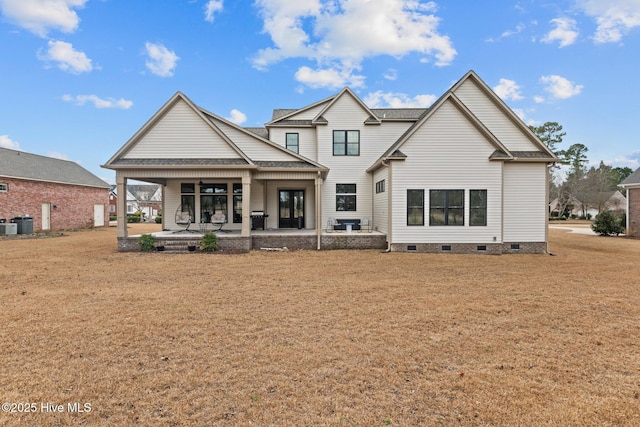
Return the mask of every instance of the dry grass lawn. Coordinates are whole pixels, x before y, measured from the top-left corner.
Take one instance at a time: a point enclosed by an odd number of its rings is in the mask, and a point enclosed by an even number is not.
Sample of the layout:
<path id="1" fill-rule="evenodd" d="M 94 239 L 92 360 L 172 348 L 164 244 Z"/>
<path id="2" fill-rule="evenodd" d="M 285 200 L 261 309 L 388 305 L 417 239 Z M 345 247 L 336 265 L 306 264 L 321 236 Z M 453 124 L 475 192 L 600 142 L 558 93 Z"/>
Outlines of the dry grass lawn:
<path id="1" fill-rule="evenodd" d="M 551 230 L 551 250 L 555 255 L 472 255 L 388 254 L 375 251 L 259 252 L 238 255 L 116 253 L 115 228 L 66 233 L 58 238 L 0 241 L 0 401 L 37 404 L 37 413 L 0 413 L 0 425 L 172 426 L 191 425 L 383 426 L 387 425 L 542 426 L 640 426 L 640 240 L 598 237 Z M 92 412 L 68 413 L 67 403 L 90 403 Z M 65 405 L 63 413 L 43 412 L 41 404 Z M 132 232 L 148 231 L 138 224 Z"/>

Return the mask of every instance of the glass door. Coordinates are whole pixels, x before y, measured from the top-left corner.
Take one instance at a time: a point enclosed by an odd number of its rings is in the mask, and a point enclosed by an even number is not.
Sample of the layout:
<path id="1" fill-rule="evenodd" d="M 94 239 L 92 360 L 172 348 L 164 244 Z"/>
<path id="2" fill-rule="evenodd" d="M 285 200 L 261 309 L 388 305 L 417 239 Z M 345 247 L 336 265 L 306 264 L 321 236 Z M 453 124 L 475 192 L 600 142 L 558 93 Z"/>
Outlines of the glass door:
<path id="1" fill-rule="evenodd" d="M 304 190 L 279 190 L 279 228 L 305 228 L 304 217 Z"/>

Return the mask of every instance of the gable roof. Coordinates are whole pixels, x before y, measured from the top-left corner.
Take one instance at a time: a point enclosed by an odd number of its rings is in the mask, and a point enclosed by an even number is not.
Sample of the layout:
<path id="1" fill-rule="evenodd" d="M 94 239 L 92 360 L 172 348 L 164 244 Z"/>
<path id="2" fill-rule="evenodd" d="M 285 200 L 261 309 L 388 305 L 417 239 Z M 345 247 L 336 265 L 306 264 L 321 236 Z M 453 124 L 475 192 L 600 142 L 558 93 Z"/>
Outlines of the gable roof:
<path id="1" fill-rule="evenodd" d="M 161 186 L 156 184 L 132 184 L 127 186 L 128 200 L 134 200 L 144 202 L 160 202 L 162 198 L 160 190 Z M 131 198 L 128 198 L 130 194 Z"/>
<path id="2" fill-rule="evenodd" d="M 273 109 L 272 120 L 266 123 L 265 127 L 276 125 L 280 125 L 284 124 L 289 125 L 293 122 L 299 121 L 300 122 L 306 122 L 304 123 L 299 123 L 299 125 L 311 125 L 311 121 L 307 120 L 286 120 L 290 117 L 317 107 L 334 99 L 338 95 L 334 95 L 316 102 L 306 106 L 299 109 Z"/>
<path id="3" fill-rule="evenodd" d="M 110 185 L 76 163 L 71 161 L 57 159 L 53 158 L 5 148 L 0 148 L 0 176 L 8 178 L 12 178 L 55 183 L 76 185 L 103 188 L 110 188 Z"/>
<path id="4" fill-rule="evenodd" d="M 554 159 L 550 161 L 560 161 L 555 155 L 521 119 L 514 112 L 473 70 L 470 70 L 457 82 L 450 88 L 450 92 L 454 92 L 467 81 L 473 81 L 477 86 L 497 107 L 524 135 L 531 142 L 538 148 L 538 152 L 544 154 L 536 156 L 539 158 L 548 159 Z"/>
<path id="5" fill-rule="evenodd" d="M 327 104 L 316 116 L 312 121 L 312 123 L 317 124 L 326 124 L 327 122 L 323 116 L 341 97 L 346 96 L 351 96 L 359 105 L 365 112 L 369 114 L 369 118 L 365 119 L 365 124 L 379 124 L 382 122 L 363 101 L 352 91 L 347 87 L 345 87 L 327 103 Z"/>
<path id="6" fill-rule="evenodd" d="M 640 187 L 640 168 L 639 168 L 635 171 L 619 184 L 621 188 Z"/>
<path id="7" fill-rule="evenodd" d="M 111 157 L 103 167 L 113 169 L 133 167 L 140 167 L 155 168 L 159 167 L 180 168 L 206 168 L 211 166 L 233 168 L 252 168 L 257 169 L 270 167 L 273 162 L 255 161 L 241 149 L 220 126 L 228 126 L 238 132 L 249 137 L 257 143 L 265 145 L 281 155 L 285 154 L 289 161 L 280 161 L 278 168 L 282 168 L 285 163 L 291 168 L 301 167 L 305 163 L 309 167 L 316 168 L 326 172 L 327 168 L 274 143 L 266 138 L 266 130 L 251 129 L 243 128 L 221 117 L 195 105 L 187 96 L 180 92 L 176 92 L 142 127 Z M 184 102 L 192 112 L 237 154 L 237 158 L 127 158 L 126 154 L 179 102 Z"/>

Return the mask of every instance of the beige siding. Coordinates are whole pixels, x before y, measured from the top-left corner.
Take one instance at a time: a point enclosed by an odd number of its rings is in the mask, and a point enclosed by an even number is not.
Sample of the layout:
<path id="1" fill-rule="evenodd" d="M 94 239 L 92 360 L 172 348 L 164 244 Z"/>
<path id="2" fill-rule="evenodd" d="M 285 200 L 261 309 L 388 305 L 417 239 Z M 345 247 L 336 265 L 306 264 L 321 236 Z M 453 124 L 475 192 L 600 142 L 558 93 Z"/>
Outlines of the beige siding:
<path id="1" fill-rule="evenodd" d="M 525 136 L 525 134 L 515 126 L 513 121 L 509 119 L 505 113 L 499 109 L 497 105 L 483 93 L 479 87 L 469 78 L 457 89 L 455 93 L 458 97 L 508 149 L 514 151 L 535 151 L 539 149 Z"/>
<path id="2" fill-rule="evenodd" d="M 547 204 L 546 200 L 547 168 L 546 164 L 534 163 L 507 163 L 504 167 L 504 242 L 546 242 L 546 232 Z"/>
<path id="3" fill-rule="evenodd" d="M 240 157 L 206 122 L 183 101 L 179 101 L 142 136 L 135 146 L 125 154 L 123 158 L 236 158 Z"/>
<path id="4" fill-rule="evenodd" d="M 389 190 L 388 169 L 384 167 L 376 171 L 373 178 L 374 185 L 373 189 L 374 195 L 374 205 L 373 203 L 374 216 L 372 220 L 374 228 L 380 232 L 387 233 L 388 229 L 388 204 Z M 381 193 L 375 193 L 375 184 L 384 179 L 385 187 L 385 191 Z"/>
<path id="5" fill-rule="evenodd" d="M 314 128 L 270 128 L 270 140 L 286 149 L 286 133 L 299 133 L 299 154 L 314 161 L 317 161 L 317 149 L 316 132 Z"/>
<path id="6" fill-rule="evenodd" d="M 487 160 L 495 149 L 460 112 L 452 103 L 447 102 L 399 149 L 408 156 L 406 160 L 393 162 L 392 169 L 393 193 L 393 243 L 492 243 L 501 241 L 501 202 L 502 198 L 501 183 L 502 163 Z M 446 190 L 465 190 L 465 215 L 464 226 L 429 226 L 429 190 Z M 469 193 L 470 189 L 486 189 L 488 198 L 487 226 L 469 226 Z M 407 226 L 407 189 L 424 190 L 425 226 Z"/>
<path id="7" fill-rule="evenodd" d="M 239 149 L 253 161 L 295 161 L 299 159 L 290 155 L 288 153 L 259 140 L 251 135 L 238 130 L 220 121 L 213 119 L 216 124 Z"/>
<path id="8" fill-rule="evenodd" d="M 331 169 L 323 186 L 322 211 L 323 223 L 330 217 L 347 219 L 356 218 L 373 218 L 373 182 L 371 174 L 366 173 L 366 169 L 374 163 L 398 138 L 410 125 L 410 123 L 387 123 L 380 125 L 363 125 L 369 115 L 354 98 L 347 94 L 343 94 L 323 115 L 329 125 L 317 127 L 318 143 L 318 162 Z M 333 156 L 333 130 L 360 130 L 360 156 Z M 336 212 L 336 186 L 338 184 L 357 184 L 357 212 Z"/>
<path id="9" fill-rule="evenodd" d="M 313 120 L 325 107 L 329 101 L 327 101 L 307 110 L 297 113 L 287 118 L 287 120 Z"/>

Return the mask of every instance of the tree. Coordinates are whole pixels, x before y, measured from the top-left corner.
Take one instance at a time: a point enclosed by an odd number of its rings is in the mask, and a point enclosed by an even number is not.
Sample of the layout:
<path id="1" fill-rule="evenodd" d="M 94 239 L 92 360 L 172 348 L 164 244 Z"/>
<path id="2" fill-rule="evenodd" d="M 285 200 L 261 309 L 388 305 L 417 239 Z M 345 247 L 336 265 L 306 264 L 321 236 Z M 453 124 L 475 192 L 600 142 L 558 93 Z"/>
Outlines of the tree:
<path id="1" fill-rule="evenodd" d="M 606 236 L 615 234 L 616 236 L 624 232 L 624 227 L 623 218 L 617 216 L 609 210 L 605 209 L 598 214 L 595 219 L 592 225 L 592 230 L 598 234 Z"/>
<path id="2" fill-rule="evenodd" d="M 588 160 L 586 153 L 588 152 L 588 148 L 584 145 L 579 143 L 571 145 L 567 150 L 562 150 L 560 153 L 563 163 L 570 165 L 570 170 L 569 174 L 573 174 L 576 178 L 581 179 L 584 175 L 586 171 L 585 166 Z"/>
<path id="3" fill-rule="evenodd" d="M 628 167 L 616 167 L 612 169 L 613 181 L 614 181 L 616 186 L 620 184 L 626 178 L 633 173 L 632 169 Z"/>
<path id="4" fill-rule="evenodd" d="M 539 138 L 554 154 L 558 155 L 558 152 L 555 145 L 562 143 L 563 139 L 567 132 L 561 132 L 564 127 L 556 122 L 547 122 L 540 126 L 528 126 Z"/>

